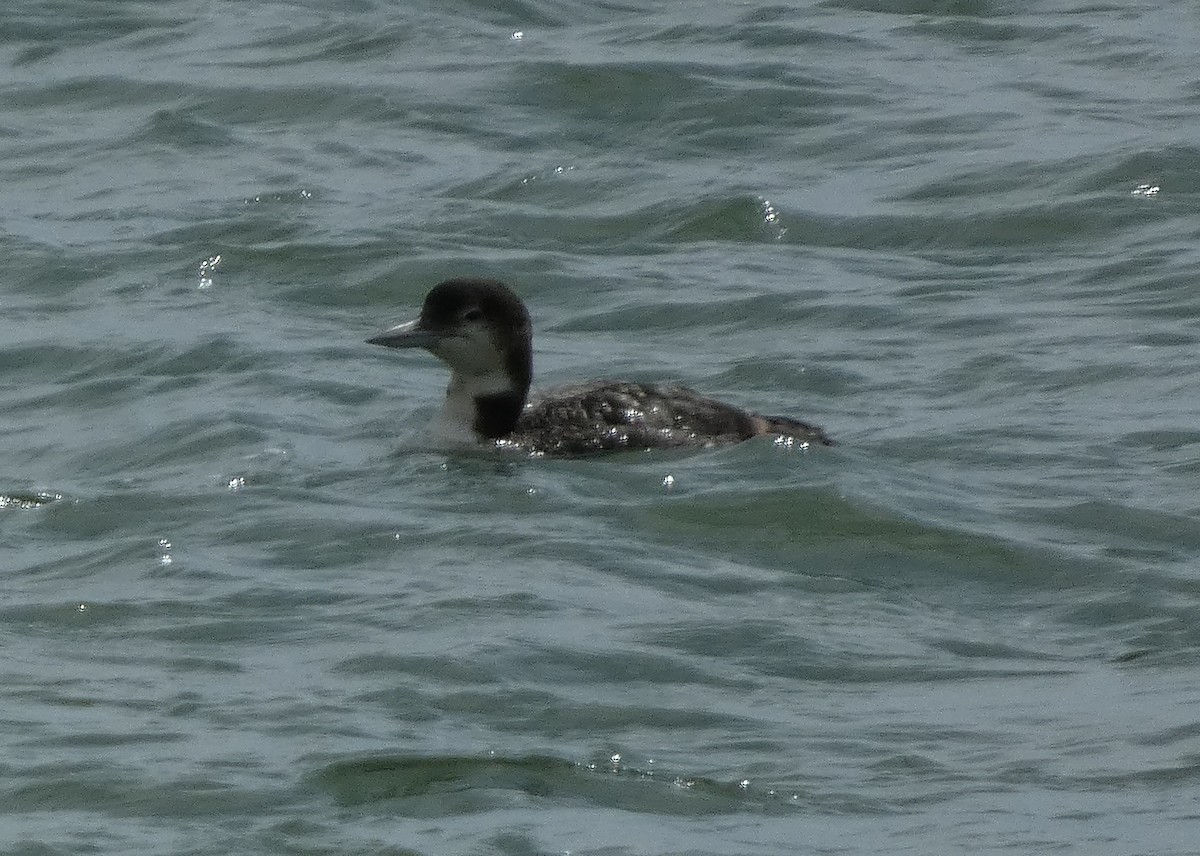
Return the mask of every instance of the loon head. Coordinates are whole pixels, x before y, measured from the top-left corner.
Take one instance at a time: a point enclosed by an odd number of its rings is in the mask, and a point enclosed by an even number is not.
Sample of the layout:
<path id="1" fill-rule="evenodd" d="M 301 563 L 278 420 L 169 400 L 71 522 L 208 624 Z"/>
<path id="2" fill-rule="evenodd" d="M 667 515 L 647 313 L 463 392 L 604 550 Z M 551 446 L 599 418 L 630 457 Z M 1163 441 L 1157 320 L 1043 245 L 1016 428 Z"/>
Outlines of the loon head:
<path id="1" fill-rule="evenodd" d="M 468 430 L 479 438 L 496 439 L 512 433 L 524 405 L 532 377 L 531 319 L 523 302 L 507 285 L 493 279 L 449 279 L 438 284 L 426 296 L 419 318 L 390 328 L 367 342 L 395 348 L 425 348 L 452 368 L 452 375 L 442 416 L 452 429 Z"/>

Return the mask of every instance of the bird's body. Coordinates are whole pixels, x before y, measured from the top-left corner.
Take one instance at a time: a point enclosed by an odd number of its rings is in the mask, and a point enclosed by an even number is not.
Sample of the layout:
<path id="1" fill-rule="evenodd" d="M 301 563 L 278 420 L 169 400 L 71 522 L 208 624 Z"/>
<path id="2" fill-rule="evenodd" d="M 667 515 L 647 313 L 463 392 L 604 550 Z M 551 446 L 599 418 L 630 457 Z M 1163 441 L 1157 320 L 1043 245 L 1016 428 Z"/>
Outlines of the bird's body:
<path id="1" fill-rule="evenodd" d="M 788 436 L 800 442 L 828 442 L 819 429 L 801 422 L 754 415 L 676 384 L 645 384 L 626 381 L 597 381 L 549 389 L 533 398 L 524 409 L 508 442 L 527 448 L 543 447 L 548 453 L 579 454 L 627 449 L 705 447 L 739 442 L 760 435 Z"/>
<path id="2" fill-rule="evenodd" d="M 452 376 L 439 419 L 440 432 L 451 440 L 489 442 L 539 455 L 580 455 L 618 450 L 697 448 L 740 442 L 764 434 L 801 444 L 833 445 L 820 428 L 794 419 L 753 414 L 678 385 L 599 380 L 528 394 L 532 373 L 531 325 L 524 304 L 505 284 L 489 280 L 461 279 L 442 282 L 428 294 L 418 320 L 396 326 L 368 341 L 392 347 L 424 347 L 451 366 Z"/>

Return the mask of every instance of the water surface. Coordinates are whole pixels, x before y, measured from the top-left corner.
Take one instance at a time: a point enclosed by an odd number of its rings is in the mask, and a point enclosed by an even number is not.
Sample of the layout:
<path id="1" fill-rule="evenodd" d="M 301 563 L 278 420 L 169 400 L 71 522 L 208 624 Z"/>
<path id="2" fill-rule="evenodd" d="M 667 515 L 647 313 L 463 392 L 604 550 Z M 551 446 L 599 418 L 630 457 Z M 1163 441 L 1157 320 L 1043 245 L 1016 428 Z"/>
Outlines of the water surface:
<path id="1" fill-rule="evenodd" d="M 1184 3 L 864 2 L 703 4 L 83 2 L 17 3 L 0 37 L 3 278 L 0 283 L 0 541 L 4 548 L 0 843 L 10 853 L 664 853 L 1195 852 L 1200 749 L 1197 323 L 1200 268 L 1200 109 L 1194 8 Z M 365 337 L 414 313 L 431 284 L 455 274 L 505 278 L 532 306 L 538 378 L 547 384 L 598 376 L 681 381 L 744 406 L 822 423 L 841 445 L 812 451 L 760 441 L 709 451 L 558 461 L 444 451 L 424 431 L 447 377 L 431 356 L 367 347 Z"/>

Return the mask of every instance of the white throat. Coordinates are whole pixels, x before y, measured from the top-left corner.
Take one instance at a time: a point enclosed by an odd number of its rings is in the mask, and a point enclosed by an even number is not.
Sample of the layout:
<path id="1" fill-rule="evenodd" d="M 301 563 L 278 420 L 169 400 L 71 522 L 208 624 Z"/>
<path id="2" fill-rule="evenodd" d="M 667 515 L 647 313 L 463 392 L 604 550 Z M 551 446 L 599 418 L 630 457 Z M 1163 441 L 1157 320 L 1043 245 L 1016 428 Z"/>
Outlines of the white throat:
<path id="1" fill-rule="evenodd" d="M 499 371 L 469 375 L 454 371 L 452 375 L 441 410 L 436 421 L 437 432 L 444 438 L 452 442 L 477 442 L 482 438 L 473 430 L 477 415 L 475 401 L 476 397 L 512 392 L 515 386 L 507 373 Z"/>

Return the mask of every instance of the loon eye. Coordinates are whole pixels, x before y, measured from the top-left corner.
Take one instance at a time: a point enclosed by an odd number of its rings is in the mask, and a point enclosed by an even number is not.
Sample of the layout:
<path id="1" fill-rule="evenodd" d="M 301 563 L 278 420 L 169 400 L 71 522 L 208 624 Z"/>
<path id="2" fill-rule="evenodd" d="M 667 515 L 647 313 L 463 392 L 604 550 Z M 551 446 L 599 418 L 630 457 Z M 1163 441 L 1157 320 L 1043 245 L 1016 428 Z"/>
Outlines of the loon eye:
<path id="1" fill-rule="evenodd" d="M 480 320 L 483 316 L 482 310 L 477 307 L 466 310 L 462 316 L 464 321 L 472 322 Z"/>

